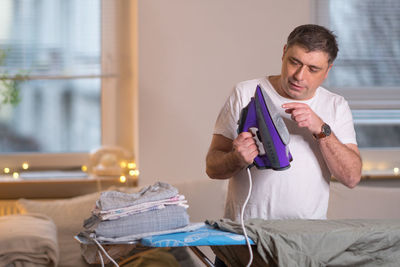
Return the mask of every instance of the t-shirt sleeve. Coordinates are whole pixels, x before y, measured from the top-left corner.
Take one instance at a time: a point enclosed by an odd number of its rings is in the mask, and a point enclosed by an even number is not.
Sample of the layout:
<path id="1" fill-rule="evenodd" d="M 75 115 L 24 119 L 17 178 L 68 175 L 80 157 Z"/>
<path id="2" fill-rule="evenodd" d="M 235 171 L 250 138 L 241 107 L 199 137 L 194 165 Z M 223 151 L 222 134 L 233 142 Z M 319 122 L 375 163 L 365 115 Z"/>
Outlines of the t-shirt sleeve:
<path id="1" fill-rule="evenodd" d="M 352 114 L 348 102 L 344 98 L 340 98 L 340 99 L 337 103 L 336 107 L 335 122 L 335 127 L 333 130 L 337 138 L 344 144 L 357 144 Z"/>
<path id="2" fill-rule="evenodd" d="M 237 131 L 239 115 L 241 108 L 241 103 L 239 95 L 239 91 L 236 87 L 228 98 L 220 111 L 215 124 L 213 133 L 222 135 L 232 140 L 234 140 L 237 136 Z"/>

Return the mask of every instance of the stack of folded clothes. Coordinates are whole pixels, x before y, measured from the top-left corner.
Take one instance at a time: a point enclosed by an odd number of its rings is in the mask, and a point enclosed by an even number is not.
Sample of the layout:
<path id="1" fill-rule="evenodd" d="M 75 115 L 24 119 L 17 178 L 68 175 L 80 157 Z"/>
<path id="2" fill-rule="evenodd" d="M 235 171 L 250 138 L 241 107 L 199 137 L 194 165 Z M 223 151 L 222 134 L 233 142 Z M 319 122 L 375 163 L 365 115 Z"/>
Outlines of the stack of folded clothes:
<path id="1" fill-rule="evenodd" d="M 184 196 L 178 194 L 178 190 L 169 184 L 161 182 L 158 182 L 153 185 L 145 187 L 138 192 L 129 194 L 117 191 L 109 191 L 103 192 L 97 201 L 91 217 L 84 221 L 85 232 L 98 241 L 130 241 L 139 239 L 145 236 L 190 230 L 189 217 L 186 210 L 188 206 Z"/>

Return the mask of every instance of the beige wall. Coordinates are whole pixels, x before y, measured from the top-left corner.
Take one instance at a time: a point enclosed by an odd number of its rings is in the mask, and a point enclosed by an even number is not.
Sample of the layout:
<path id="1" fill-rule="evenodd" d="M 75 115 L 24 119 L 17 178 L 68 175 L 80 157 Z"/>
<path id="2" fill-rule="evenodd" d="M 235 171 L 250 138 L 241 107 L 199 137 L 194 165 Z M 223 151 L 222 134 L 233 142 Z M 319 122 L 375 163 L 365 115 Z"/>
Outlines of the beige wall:
<path id="1" fill-rule="evenodd" d="M 211 139 L 214 122 L 220 108 L 235 84 L 243 80 L 255 78 L 268 74 L 277 74 L 280 70 L 281 54 L 286 37 L 295 26 L 310 22 L 310 0 L 299 1 L 287 0 L 255 0 L 249 1 L 233 0 L 138 0 L 139 86 L 139 150 L 140 184 L 151 183 L 156 180 L 169 181 L 176 181 L 206 177 L 205 170 L 205 156 Z"/>

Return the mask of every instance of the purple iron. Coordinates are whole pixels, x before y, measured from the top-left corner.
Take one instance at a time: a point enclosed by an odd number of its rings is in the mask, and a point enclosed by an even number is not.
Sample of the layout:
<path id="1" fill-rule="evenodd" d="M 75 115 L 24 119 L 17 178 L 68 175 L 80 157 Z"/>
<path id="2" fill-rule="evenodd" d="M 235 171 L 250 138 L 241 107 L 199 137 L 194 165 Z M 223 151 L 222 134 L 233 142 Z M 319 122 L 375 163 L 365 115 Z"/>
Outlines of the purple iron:
<path id="1" fill-rule="evenodd" d="M 260 150 L 259 155 L 255 158 L 253 163 L 250 167 L 254 165 L 259 169 L 265 169 L 270 168 L 276 170 L 284 170 L 290 167 L 290 163 L 293 159 L 288 147 L 290 136 L 285 124 L 277 109 L 262 87 L 259 84 L 256 89 L 254 97 L 252 97 L 248 105 L 242 109 L 238 123 L 238 133 L 256 129 L 256 136 L 262 144 L 258 146 Z"/>

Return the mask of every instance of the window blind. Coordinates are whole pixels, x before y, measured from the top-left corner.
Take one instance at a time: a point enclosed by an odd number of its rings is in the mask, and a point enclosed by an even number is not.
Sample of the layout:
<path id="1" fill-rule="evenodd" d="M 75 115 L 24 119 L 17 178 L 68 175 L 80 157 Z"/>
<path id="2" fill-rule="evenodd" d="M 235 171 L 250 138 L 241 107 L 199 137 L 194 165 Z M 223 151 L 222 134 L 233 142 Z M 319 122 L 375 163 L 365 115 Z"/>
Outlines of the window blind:
<path id="1" fill-rule="evenodd" d="M 0 153 L 77 153 L 88 152 L 101 145 L 101 112 L 102 78 L 108 74 L 102 72 L 102 42 L 103 34 L 101 26 L 106 24 L 102 15 L 102 0 L 1 0 L 0 5 L 0 48 L 4 55 L 0 70 L 3 78 L 13 79 L 17 73 L 27 75 L 27 79 L 22 82 L 17 90 L 19 102 L 9 105 L 3 103 L 0 109 Z"/>
<path id="2" fill-rule="evenodd" d="M 316 7 L 316 23 L 329 27 L 338 37 L 339 53 L 325 85 L 347 96 L 355 108 L 371 107 L 371 101 L 378 99 L 376 103 L 372 105 L 376 108 L 399 108 L 400 98 L 400 74 L 400 1 L 396 0 L 319 0 L 314 2 Z M 369 92 L 367 96 L 363 92 Z"/>
<path id="3" fill-rule="evenodd" d="M 400 0 L 315 0 L 315 17 L 316 23 L 327 27 L 336 34 L 339 46 L 339 54 L 324 84 L 329 89 L 342 95 L 347 99 L 352 109 L 358 143 L 360 148 L 386 149 L 398 149 L 400 145 L 400 121 L 399 117 L 400 101 Z"/>
<path id="4" fill-rule="evenodd" d="M 62 78 L 96 76 L 101 75 L 101 15 L 101 0 L 87 0 L 83 1 L 75 0 L 64 1 L 56 0 L 1 0 L 0 5 L 0 47 L 6 54 L 5 63 L 0 67 L 2 72 L 6 72 L 11 75 L 22 71 L 28 73 L 31 78 L 39 77 L 50 78 Z"/>

